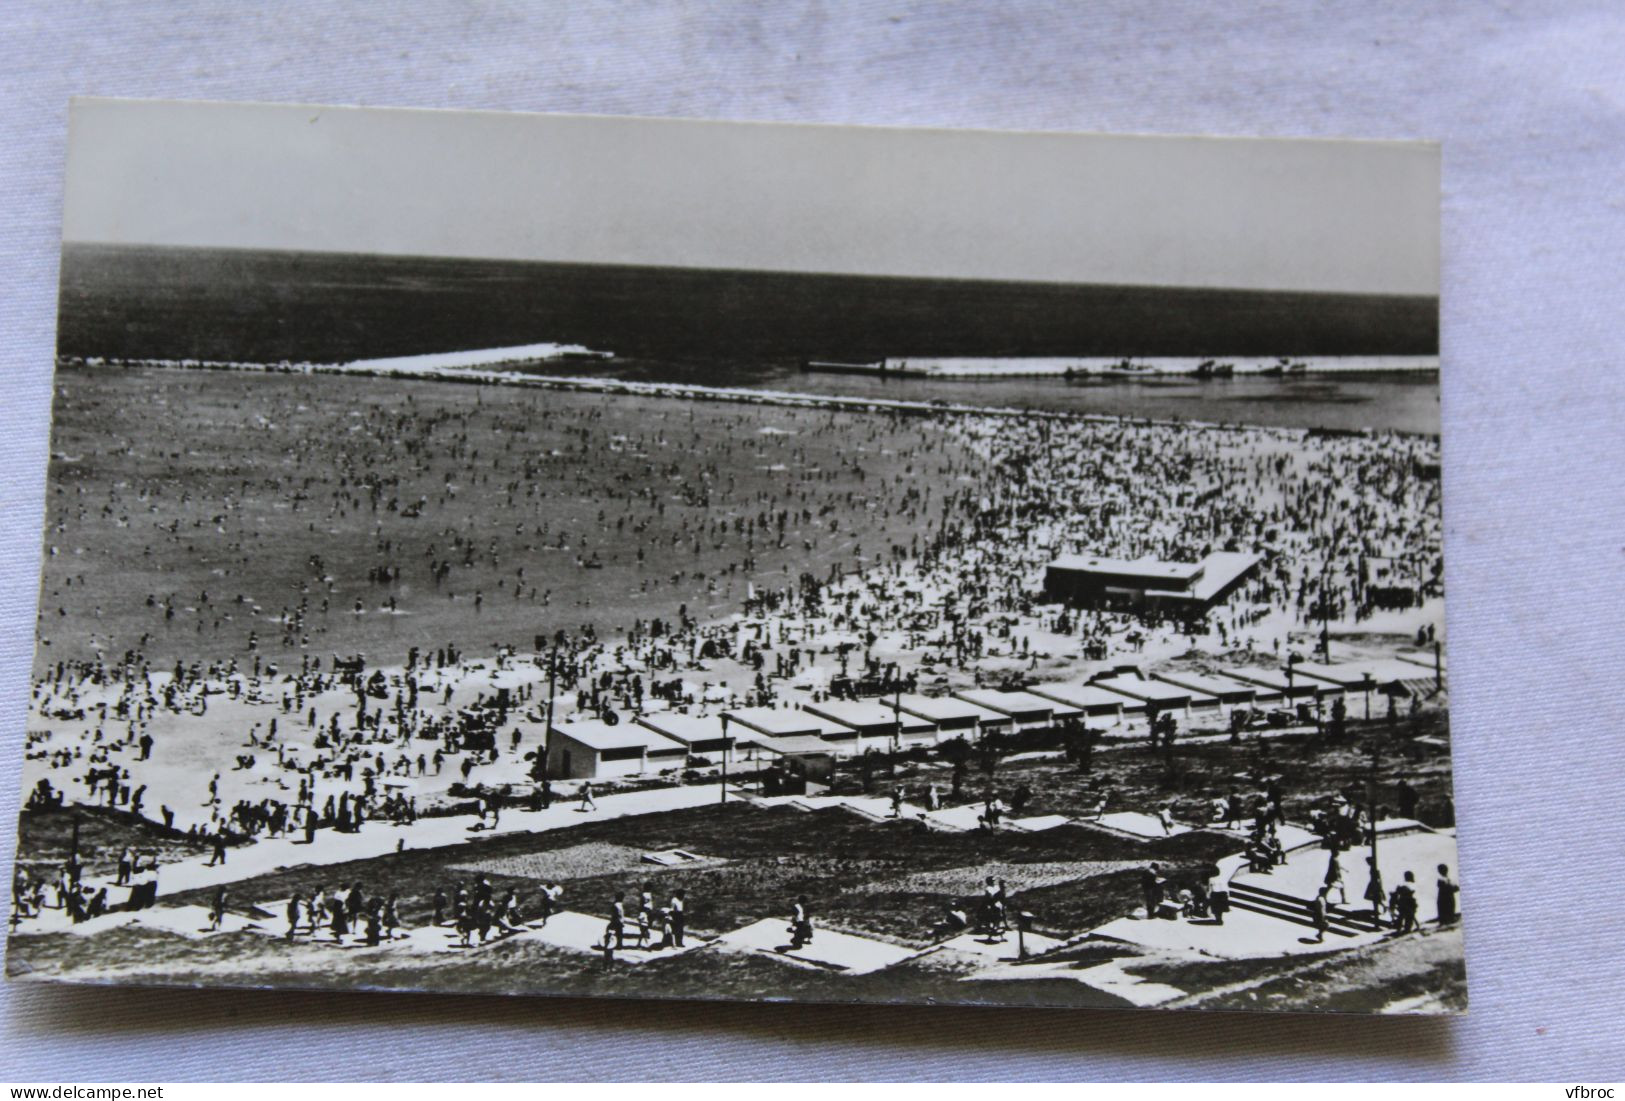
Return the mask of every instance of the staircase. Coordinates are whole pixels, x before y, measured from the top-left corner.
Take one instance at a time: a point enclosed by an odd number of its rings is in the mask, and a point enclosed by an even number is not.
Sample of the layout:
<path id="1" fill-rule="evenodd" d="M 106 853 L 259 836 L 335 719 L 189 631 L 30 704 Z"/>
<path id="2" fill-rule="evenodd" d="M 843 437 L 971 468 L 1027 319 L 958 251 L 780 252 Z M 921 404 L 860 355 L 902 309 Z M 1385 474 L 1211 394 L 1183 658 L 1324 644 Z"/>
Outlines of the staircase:
<path id="1" fill-rule="evenodd" d="M 1229 886 L 1229 896 L 1232 907 L 1262 914 L 1311 929 L 1315 927 L 1307 901 L 1251 882 L 1245 883 L 1233 879 Z M 1371 932 L 1370 923 L 1346 907 L 1333 905 L 1327 907 L 1327 933 L 1347 938 Z"/>

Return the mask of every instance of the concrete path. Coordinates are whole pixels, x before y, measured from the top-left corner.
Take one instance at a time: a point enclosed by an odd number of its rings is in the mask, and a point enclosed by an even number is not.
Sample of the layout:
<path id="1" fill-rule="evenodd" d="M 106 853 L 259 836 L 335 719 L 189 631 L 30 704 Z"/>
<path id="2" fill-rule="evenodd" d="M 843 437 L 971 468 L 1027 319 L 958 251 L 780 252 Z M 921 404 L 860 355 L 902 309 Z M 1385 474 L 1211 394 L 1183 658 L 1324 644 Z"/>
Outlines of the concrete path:
<path id="1" fill-rule="evenodd" d="M 1133 944 L 1177 955 L 1229 959 L 1261 958 L 1314 953 L 1355 947 L 1381 938 L 1378 934 L 1350 937 L 1328 937 L 1325 943 L 1312 943 L 1314 930 L 1266 915 L 1233 908 L 1226 916 L 1223 925 L 1212 924 L 1209 919 L 1148 919 L 1141 917 L 1120 918 L 1092 930 L 1090 936 Z"/>
<path id="2" fill-rule="evenodd" d="M 989 938 L 973 933 L 967 933 L 947 941 L 937 947 L 986 957 L 999 961 L 1014 962 L 1021 959 L 1018 938 L 1015 932 L 1007 932 L 994 938 Z M 1065 942 L 1035 933 L 1026 933 L 1024 938 L 1028 959 L 1059 948 Z"/>
<path id="3" fill-rule="evenodd" d="M 1193 827 L 1175 821 L 1169 829 L 1165 829 L 1157 816 L 1133 811 L 1106 813 L 1097 819 L 1081 819 L 1083 825 L 1094 825 L 1139 838 L 1151 839 L 1179 835 L 1193 831 Z"/>
<path id="4" fill-rule="evenodd" d="M 543 926 L 532 925 L 521 936 L 558 947 L 601 955 L 608 918 L 568 911 L 562 911 L 551 916 Z M 614 961 L 637 964 L 660 958 L 683 954 L 706 946 L 711 941 L 691 935 L 686 936 L 684 947 L 656 948 L 661 935 L 658 927 L 650 930 L 649 947 L 636 947 L 635 924 L 628 921 L 626 929 L 628 947 L 614 949 Z"/>
<path id="5" fill-rule="evenodd" d="M 1069 962 L 1010 964 L 985 969 L 966 977 L 966 981 L 985 980 L 1008 981 L 1059 980 L 1074 982 L 1123 999 L 1138 1008 L 1160 1005 L 1183 996 L 1186 992 L 1172 986 L 1151 982 L 1123 970 L 1123 965 L 1145 961 L 1138 959 L 1111 961 L 1081 969 Z"/>
<path id="6" fill-rule="evenodd" d="M 654 789 L 598 798 L 596 810 L 581 812 L 575 802 L 557 802 L 545 811 L 505 810 L 495 827 L 477 828 L 469 816 L 422 818 L 404 826 L 381 821 L 366 822 L 358 833 L 318 830 L 315 845 L 304 845 L 302 836 L 267 838 L 232 848 L 225 863 L 211 866 L 203 854 L 162 865 L 159 875 L 159 896 L 234 883 L 288 868 L 325 866 L 377 857 L 405 849 L 419 850 L 455 845 L 492 837 L 560 829 L 595 821 L 671 811 L 718 803 L 720 794 L 717 784 Z M 127 891 L 105 879 L 88 881 L 93 887 L 107 886 L 112 903 L 121 904 L 127 900 Z"/>
<path id="7" fill-rule="evenodd" d="M 1414 872 L 1419 921 L 1426 922 L 1437 920 L 1436 865 L 1445 864 L 1454 875 L 1457 871 L 1457 851 L 1454 831 L 1432 831 L 1408 819 L 1384 820 L 1379 827 L 1378 862 L 1385 894 L 1400 884 L 1406 871 Z M 1274 891 L 1306 903 L 1316 895 L 1324 881 L 1333 854 L 1317 845 L 1288 852 L 1287 863 L 1266 874 L 1239 871 L 1232 882 Z M 1370 850 L 1364 846 L 1338 854 L 1348 909 L 1370 910 L 1364 896 L 1369 877 L 1366 862 Z M 1331 901 L 1338 903 L 1340 897 L 1334 890 Z"/>
<path id="8" fill-rule="evenodd" d="M 800 948 L 792 949 L 786 919 L 764 919 L 718 937 L 715 944 L 722 949 L 754 952 L 787 962 L 850 974 L 861 974 L 881 970 L 919 954 L 919 950 L 825 928 L 816 928 L 812 942 Z"/>

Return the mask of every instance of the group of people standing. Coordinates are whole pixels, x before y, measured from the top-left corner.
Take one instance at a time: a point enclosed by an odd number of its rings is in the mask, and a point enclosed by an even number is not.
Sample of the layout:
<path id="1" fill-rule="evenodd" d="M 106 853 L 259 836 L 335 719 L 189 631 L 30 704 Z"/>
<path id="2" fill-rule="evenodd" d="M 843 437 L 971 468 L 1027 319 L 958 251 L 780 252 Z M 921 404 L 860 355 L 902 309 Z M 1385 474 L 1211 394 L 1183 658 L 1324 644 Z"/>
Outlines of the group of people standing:
<path id="1" fill-rule="evenodd" d="M 387 896 L 369 895 L 358 881 L 346 892 L 341 886 L 329 894 L 325 886 L 317 886 L 308 899 L 296 891 L 284 907 L 287 924 L 285 939 L 292 943 L 303 929 L 315 941 L 325 929 L 335 944 L 343 944 L 348 936 L 359 935 L 367 946 L 376 946 L 394 937 L 403 925 L 399 912 L 399 894 L 392 890 Z M 224 912 L 223 887 L 216 898 L 216 910 Z"/>

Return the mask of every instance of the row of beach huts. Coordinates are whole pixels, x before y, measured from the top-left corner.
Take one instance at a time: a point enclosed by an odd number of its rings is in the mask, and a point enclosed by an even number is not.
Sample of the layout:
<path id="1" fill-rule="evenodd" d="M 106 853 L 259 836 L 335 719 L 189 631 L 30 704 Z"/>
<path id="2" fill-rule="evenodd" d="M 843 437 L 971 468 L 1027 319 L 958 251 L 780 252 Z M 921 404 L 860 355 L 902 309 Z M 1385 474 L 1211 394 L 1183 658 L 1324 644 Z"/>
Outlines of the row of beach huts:
<path id="1" fill-rule="evenodd" d="M 579 717 L 547 726 L 548 775 L 571 779 L 613 778 L 658 773 L 704 764 L 754 762 L 758 767 L 778 759 L 813 756 L 851 757 L 869 750 L 890 751 L 959 738 L 1042 729 L 1076 719 L 1109 735 L 1138 736 L 1152 711 L 1219 727 L 1236 708 L 1272 710 L 1318 703 L 1324 708 L 1343 696 L 1353 718 L 1372 717 L 1372 697 L 1429 697 L 1443 687 L 1443 667 L 1435 653 L 1409 652 L 1371 662 L 1296 662 L 1289 669 L 1233 668 L 1210 674 L 1166 670 L 1148 676 L 1130 666 L 1102 671 L 1086 683 L 1037 684 L 1020 690 L 974 688 L 934 697 L 911 693 L 864 699 L 823 699 L 793 706 L 724 708 L 701 714 L 675 709 L 647 712 L 628 722 Z"/>

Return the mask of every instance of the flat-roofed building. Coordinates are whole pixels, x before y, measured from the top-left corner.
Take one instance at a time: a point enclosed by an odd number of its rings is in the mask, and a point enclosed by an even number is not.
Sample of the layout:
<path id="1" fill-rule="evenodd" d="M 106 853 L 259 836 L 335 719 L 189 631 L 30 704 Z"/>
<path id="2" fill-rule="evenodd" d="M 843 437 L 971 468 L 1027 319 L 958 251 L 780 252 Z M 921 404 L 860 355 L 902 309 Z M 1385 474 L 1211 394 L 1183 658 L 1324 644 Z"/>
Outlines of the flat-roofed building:
<path id="1" fill-rule="evenodd" d="M 1225 677 L 1182 671 L 1166 671 L 1152 674 L 1154 678 L 1194 692 L 1211 699 L 1217 707 L 1251 706 L 1257 697 L 1258 687 Z"/>
<path id="2" fill-rule="evenodd" d="M 1432 696 L 1439 688 L 1438 682 L 1423 668 L 1400 658 L 1375 658 L 1332 663 L 1300 662 L 1294 666 L 1299 675 L 1326 682 L 1334 691 L 1341 690 L 1352 703 L 1357 698 L 1363 701 L 1363 719 L 1372 716 L 1371 699 L 1373 694 L 1407 698 Z"/>
<path id="3" fill-rule="evenodd" d="M 674 711 L 646 714 L 639 720 L 640 724 L 687 747 L 691 756 L 718 761 L 725 755 L 730 762 L 748 756 L 757 734 L 735 726 L 724 736 L 721 715 L 692 715 Z"/>
<path id="4" fill-rule="evenodd" d="M 863 738 L 889 739 L 898 731 L 896 712 L 874 700 L 830 699 L 804 704 L 803 709 L 815 716 L 838 723 L 855 731 Z"/>
<path id="5" fill-rule="evenodd" d="M 1124 714 L 1125 697 L 1094 685 L 1054 684 L 1040 684 L 1027 689 L 1033 694 L 1078 709 L 1086 719 L 1104 719 L 1114 722 L 1120 721 Z"/>
<path id="6" fill-rule="evenodd" d="M 1045 570 L 1044 591 L 1048 598 L 1081 607 L 1157 608 L 1190 614 L 1205 613 L 1210 607 L 1229 597 L 1259 567 L 1261 556 L 1248 552 L 1220 552 L 1211 553 L 1196 563 L 1170 562 L 1147 558 L 1129 560 L 1096 555 L 1070 554 L 1057 557 Z"/>
<path id="7" fill-rule="evenodd" d="M 1394 654 L 1397 660 L 1424 667 L 1430 672 L 1437 672 L 1441 679 L 1448 675 L 1448 663 L 1442 649 L 1435 651 L 1401 651 Z"/>
<path id="8" fill-rule="evenodd" d="M 547 753 L 549 774 L 560 778 L 589 779 L 637 775 L 684 767 L 689 751 L 685 745 L 637 723 L 608 724 L 596 718 L 556 723 L 549 728 Z"/>
<path id="9" fill-rule="evenodd" d="M 1292 702 L 1315 699 L 1324 685 L 1309 678 L 1289 676 L 1282 670 L 1254 667 L 1237 667 L 1224 669 L 1225 675 L 1240 681 L 1257 685 L 1268 692 L 1269 697 L 1262 693 L 1257 698 L 1259 703 Z"/>
<path id="10" fill-rule="evenodd" d="M 731 709 L 725 712 L 731 723 L 737 723 L 754 732 L 778 739 L 805 737 L 816 737 L 826 742 L 826 751 L 840 756 L 856 755 L 863 748 L 859 731 L 842 723 L 800 708 L 747 707 Z"/>
<path id="11" fill-rule="evenodd" d="M 1081 710 L 1070 705 L 1019 690 L 965 689 L 952 694 L 960 699 L 1009 716 L 1017 730 L 1034 729 L 1049 726 L 1058 720 L 1080 716 Z"/>
<path id="12" fill-rule="evenodd" d="M 1214 706 L 1212 698 L 1201 693 L 1162 681 L 1125 676 L 1116 676 L 1092 682 L 1100 687 L 1127 697 L 1143 701 L 1147 708 L 1156 707 L 1159 711 L 1180 710 L 1188 711 L 1193 705 Z"/>
<path id="13" fill-rule="evenodd" d="M 865 739 L 895 739 L 900 744 L 915 744 L 935 742 L 937 732 L 936 724 L 893 706 L 894 697 L 879 697 L 873 699 L 851 700 L 829 700 L 805 704 L 804 708 L 811 713 L 856 729 Z"/>
<path id="14" fill-rule="evenodd" d="M 900 707 L 905 716 L 911 716 L 923 723 L 930 723 L 935 727 L 937 740 L 957 737 L 976 738 L 983 724 L 992 723 L 995 730 L 1009 730 L 1014 726 L 1009 716 L 952 696 L 932 697 L 911 693 L 903 693 L 899 698 Z"/>
<path id="15" fill-rule="evenodd" d="M 756 739 L 755 745 L 762 753 L 783 756 L 816 756 L 831 757 L 839 755 L 831 743 L 822 738 L 812 735 L 798 735 L 783 737 L 763 735 Z"/>

